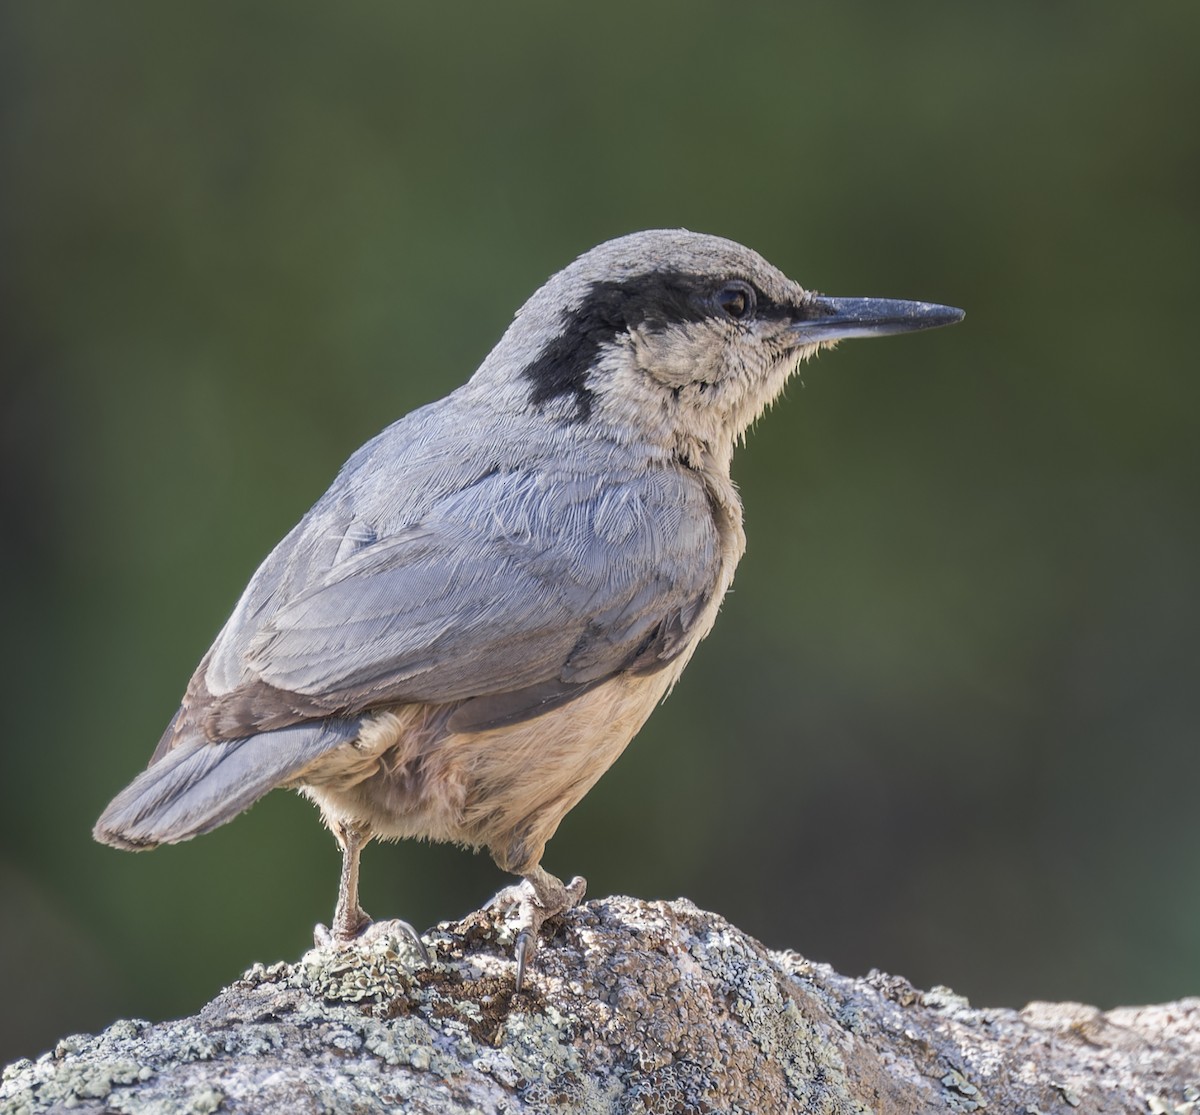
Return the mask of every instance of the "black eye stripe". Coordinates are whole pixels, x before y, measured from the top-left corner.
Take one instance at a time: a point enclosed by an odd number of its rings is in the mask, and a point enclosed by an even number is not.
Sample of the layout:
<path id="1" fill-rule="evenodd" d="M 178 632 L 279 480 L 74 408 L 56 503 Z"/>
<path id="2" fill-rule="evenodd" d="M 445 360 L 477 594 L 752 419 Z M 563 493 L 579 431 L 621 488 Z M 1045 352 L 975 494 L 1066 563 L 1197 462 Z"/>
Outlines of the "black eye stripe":
<path id="1" fill-rule="evenodd" d="M 726 321 L 788 316 L 791 309 L 776 303 L 744 279 L 715 277 L 667 269 L 650 272 L 621 280 L 601 280 L 593 283 L 587 296 L 576 306 L 562 312 L 559 334 L 547 343 L 522 372 L 530 383 L 529 402 L 537 407 L 555 398 L 569 398 L 575 405 L 575 420 L 585 422 L 590 418 L 594 396 L 587 382 L 600 349 L 633 328 L 660 330 L 678 323 L 697 323 L 713 319 Z M 748 299 L 739 317 L 720 302 L 721 293 L 736 289 Z"/>

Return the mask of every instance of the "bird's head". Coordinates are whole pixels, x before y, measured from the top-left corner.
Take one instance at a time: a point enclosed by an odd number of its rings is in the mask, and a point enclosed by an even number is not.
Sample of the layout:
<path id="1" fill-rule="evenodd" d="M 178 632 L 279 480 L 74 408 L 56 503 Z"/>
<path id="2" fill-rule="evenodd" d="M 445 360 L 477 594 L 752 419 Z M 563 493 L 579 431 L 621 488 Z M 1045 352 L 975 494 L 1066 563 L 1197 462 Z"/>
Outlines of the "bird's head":
<path id="1" fill-rule="evenodd" d="M 699 453 L 727 463 L 735 443 L 779 393 L 801 361 L 842 339 L 923 329 L 952 323 L 964 316 L 961 310 L 934 304 L 871 298 L 832 298 L 804 289 L 752 250 L 730 240 L 681 230 L 656 230 L 631 234 L 594 247 L 552 278 L 531 297 L 476 377 L 494 383 L 500 375 L 521 405 L 541 409 L 552 421 L 592 426 L 615 439 L 643 442 L 689 457 Z"/>

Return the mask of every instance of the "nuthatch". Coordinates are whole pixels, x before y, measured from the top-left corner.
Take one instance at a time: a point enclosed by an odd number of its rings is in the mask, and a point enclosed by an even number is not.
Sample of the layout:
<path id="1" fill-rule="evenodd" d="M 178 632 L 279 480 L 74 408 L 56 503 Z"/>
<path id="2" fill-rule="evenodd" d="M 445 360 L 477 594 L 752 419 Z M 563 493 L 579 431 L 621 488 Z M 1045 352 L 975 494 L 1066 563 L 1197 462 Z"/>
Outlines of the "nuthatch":
<path id="1" fill-rule="evenodd" d="M 446 397 L 402 417 L 350 457 L 331 487 L 263 562 L 195 673 L 146 770 L 115 798 L 95 826 L 96 839 L 129 850 L 186 840 L 233 819 L 273 787 L 295 787 L 317 804 L 345 857 L 330 937 L 350 942 L 371 923 L 358 901 L 358 855 L 368 840 L 413 837 L 487 848 L 500 868 L 523 878 L 493 901 L 519 913 L 516 984 L 519 990 L 542 923 L 582 900 L 584 879 L 564 884 L 539 866 L 547 842 L 565 816 L 624 750 L 708 634 L 745 546 L 740 498 L 729 474 L 733 448 L 805 359 L 842 339 L 919 330 L 958 322 L 963 311 L 928 303 L 824 296 L 800 287 L 750 249 L 722 238 L 674 230 L 640 232 L 597 246 L 558 273 L 531 297 L 469 382 Z"/>

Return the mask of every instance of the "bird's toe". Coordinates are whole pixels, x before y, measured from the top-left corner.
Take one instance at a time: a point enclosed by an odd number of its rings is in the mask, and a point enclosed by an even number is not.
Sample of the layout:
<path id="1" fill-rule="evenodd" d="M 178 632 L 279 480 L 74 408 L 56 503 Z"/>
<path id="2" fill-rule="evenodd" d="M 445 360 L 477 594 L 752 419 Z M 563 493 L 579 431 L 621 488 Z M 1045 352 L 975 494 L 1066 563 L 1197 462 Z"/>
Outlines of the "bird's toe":
<path id="1" fill-rule="evenodd" d="M 517 929 L 514 949 L 516 962 L 515 991 L 521 993 L 527 972 L 531 971 L 538 947 L 540 931 L 545 922 L 566 912 L 581 902 L 586 890 L 586 881 L 578 875 L 565 885 L 558 879 L 539 869 L 536 873 L 526 877 L 519 883 L 504 888 L 489 901 L 485 908 L 503 912 L 516 911 L 515 925 Z"/>

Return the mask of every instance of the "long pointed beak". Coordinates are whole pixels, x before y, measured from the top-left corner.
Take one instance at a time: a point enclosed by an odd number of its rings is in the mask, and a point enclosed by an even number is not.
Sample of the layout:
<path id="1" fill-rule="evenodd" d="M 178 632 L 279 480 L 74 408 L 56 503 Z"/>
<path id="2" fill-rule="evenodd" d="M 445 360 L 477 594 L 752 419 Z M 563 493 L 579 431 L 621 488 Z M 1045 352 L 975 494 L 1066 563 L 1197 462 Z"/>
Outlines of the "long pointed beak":
<path id="1" fill-rule="evenodd" d="M 878 336 L 941 327 L 961 321 L 965 315 L 962 309 L 930 303 L 879 298 L 841 298 L 813 295 L 806 302 L 791 329 L 799 344 L 830 342 L 850 338 Z"/>

